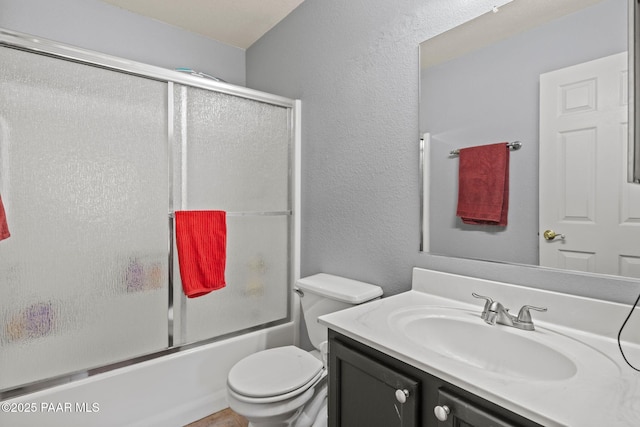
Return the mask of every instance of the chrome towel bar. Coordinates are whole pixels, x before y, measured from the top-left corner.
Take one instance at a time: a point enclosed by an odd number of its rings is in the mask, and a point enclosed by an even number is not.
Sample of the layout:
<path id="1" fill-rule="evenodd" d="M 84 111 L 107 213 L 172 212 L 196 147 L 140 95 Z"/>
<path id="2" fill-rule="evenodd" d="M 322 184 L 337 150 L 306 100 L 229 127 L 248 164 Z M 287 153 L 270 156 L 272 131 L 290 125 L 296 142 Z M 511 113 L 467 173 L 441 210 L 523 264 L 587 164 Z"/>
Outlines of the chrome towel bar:
<path id="1" fill-rule="evenodd" d="M 289 210 L 283 211 L 270 211 L 264 212 L 256 211 L 234 212 L 226 212 L 226 216 L 276 216 L 291 215 L 293 211 Z M 168 214 L 170 218 L 174 218 L 174 214 L 175 213 L 171 212 Z"/>
<path id="2" fill-rule="evenodd" d="M 513 141 L 515 142 L 511 142 L 507 143 L 507 145 L 511 151 L 520 149 L 522 147 L 522 143 L 519 141 Z M 450 156 L 455 156 L 459 155 L 460 151 L 460 149 L 450 151 Z"/>

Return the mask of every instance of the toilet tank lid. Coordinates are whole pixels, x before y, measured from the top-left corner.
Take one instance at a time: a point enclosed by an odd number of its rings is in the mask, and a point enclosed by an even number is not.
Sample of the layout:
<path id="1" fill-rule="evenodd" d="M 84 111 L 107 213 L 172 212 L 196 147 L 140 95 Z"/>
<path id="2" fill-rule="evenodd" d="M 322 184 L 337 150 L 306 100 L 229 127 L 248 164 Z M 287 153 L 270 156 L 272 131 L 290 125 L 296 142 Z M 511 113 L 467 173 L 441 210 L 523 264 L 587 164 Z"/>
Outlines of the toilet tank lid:
<path id="1" fill-rule="evenodd" d="M 342 277 L 324 273 L 320 273 L 308 277 L 300 278 L 297 282 L 297 286 L 300 290 L 310 292 L 318 295 L 325 296 L 344 302 L 352 304 L 358 304 L 363 303 L 381 296 L 383 292 L 382 288 L 376 285 Z"/>

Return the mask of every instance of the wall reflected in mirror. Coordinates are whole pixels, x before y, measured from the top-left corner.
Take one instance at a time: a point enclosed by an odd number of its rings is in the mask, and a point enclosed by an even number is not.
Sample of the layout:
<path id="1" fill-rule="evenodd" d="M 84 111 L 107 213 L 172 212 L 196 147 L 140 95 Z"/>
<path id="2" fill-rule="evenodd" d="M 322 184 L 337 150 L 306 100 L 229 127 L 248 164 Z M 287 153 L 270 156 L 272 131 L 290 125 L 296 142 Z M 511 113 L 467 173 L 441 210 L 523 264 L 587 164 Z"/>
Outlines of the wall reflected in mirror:
<path id="1" fill-rule="evenodd" d="M 423 226 L 423 246 L 431 253 L 457 257 L 533 265 L 540 265 L 540 249 L 556 248 L 561 260 L 552 267 L 591 272 L 640 277 L 640 257 L 633 254 L 622 261 L 614 255 L 617 271 L 601 271 L 589 247 L 565 251 L 583 232 L 556 230 L 566 234 L 566 239 L 544 240 L 545 225 L 540 223 L 539 177 L 548 175 L 547 165 L 567 165 L 567 150 L 583 152 L 582 160 L 573 160 L 572 170 L 585 171 L 577 162 L 598 163 L 602 150 L 594 148 L 595 144 L 616 146 L 619 167 L 604 174 L 620 176 L 608 191 L 617 194 L 625 191 L 638 193 L 636 199 L 628 199 L 625 213 L 629 231 L 640 228 L 640 185 L 627 183 L 628 141 L 634 130 L 627 112 L 622 120 L 614 120 L 620 135 L 612 140 L 592 142 L 583 150 L 560 129 L 552 137 L 561 143 L 550 152 L 559 154 L 540 157 L 541 75 L 625 52 L 629 44 L 629 8 L 635 0 L 543 0 L 532 2 L 516 0 L 499 8 L 497 13 L 491 12 L 421 44 L 420 95 L 420 132 L 429 136 L 424 148 L 423 170 L 428 179 L 423 214 L 429 220 Z M 458 158 L 449 154 L 452 150 L 505 141 L 522 141 L 522 149 L 510 152 L 509 207 L 508 225 L 504 227 L 464 224 L 456 215 L 458 175 Z M 598 185 L 595 171 L 572 177 L 565 171 L 560 174 L 556 193 L 571 192 L 554 207 L 554 214 L 569 223 L 588 224 L 600 197 L 596 193 L 576 196 L 576 192 L 589 192 Z M 588 203 L 591 213 L 585 217 L 567 215 L 566 205 Z M 622 78 L 620 88 L 628 91 L 631 82 L 628 71 Z M 571 98 L 573 103 L 590 96 L 587 91 Z M 601 240 L 584 234 L 579 239 Z M 617 93 L 623 99 L 634 98 L 630 95 Z M 589 184 L 570 186 L 585 180 Z M 596 99 L 604 93 L 595 93 Z"/>

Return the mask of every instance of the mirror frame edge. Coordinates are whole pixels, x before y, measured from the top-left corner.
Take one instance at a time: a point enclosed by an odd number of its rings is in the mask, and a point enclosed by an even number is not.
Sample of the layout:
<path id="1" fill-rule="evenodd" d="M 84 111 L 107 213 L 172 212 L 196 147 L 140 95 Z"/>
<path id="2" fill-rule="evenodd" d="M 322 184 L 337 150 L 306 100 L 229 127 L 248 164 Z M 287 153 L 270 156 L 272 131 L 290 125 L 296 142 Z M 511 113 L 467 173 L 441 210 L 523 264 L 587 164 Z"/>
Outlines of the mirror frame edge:
<path id="1" fill-rule="evenodd" d="M 630 136 L 628 170 L 629 182 L 640 183 L 640 130 L 638 124 L 640 124 L 640 108 L 638 108 L 638 100 L 640 100 L 640 43 L 637 43 L 635 39 L 640 33 L 640 0 L 630 0 L 629 7 L 629 28 L 634 30 L 630 32 L 628 39 L 629 46 L 628 51 L 633 53 L 629 59 L 629 67 L 631 74 L 629 81 L 633 87 L 630 91 L 633 95 L 633 102 L 629 103 L 629 125 L 633 127 Z"/>

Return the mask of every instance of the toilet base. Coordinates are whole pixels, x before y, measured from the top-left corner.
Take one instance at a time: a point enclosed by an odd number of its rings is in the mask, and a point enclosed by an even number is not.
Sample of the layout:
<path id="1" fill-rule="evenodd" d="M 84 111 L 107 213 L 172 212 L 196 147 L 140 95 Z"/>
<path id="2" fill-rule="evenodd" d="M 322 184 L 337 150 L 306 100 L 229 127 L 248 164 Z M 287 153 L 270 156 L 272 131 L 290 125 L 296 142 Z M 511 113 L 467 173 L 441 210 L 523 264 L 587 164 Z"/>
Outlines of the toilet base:
<path id="1" fill-rule="evenodd" d="M 228 403 L 232 410 L 246 418 L 249 422 L 249 427 L 323 427 L 327 425 L 326 421 L 318 420 L 323 414 L 326 419 L 327 382 L 325 377 L 315 386 L 295 398 L 283 402 L 263 404 L 258 404 L 243 402 L 235 398 L 232 394 L 228 394 Z"/>

